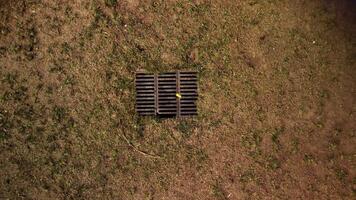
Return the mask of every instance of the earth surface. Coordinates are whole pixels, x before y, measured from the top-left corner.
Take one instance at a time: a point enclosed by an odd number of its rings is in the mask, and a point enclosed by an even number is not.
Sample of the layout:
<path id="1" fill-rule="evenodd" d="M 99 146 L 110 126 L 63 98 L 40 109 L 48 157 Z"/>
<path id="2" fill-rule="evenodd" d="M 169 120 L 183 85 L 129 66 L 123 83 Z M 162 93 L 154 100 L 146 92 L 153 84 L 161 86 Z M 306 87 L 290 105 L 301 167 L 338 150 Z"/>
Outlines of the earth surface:
<path id="1" fill-rule="evenodd" d="M 179 0 L 32 0 L 12 1 L 0 0 L 0 199 L 207 199 L 225 200 L 232 199 L 356 199 L 356 6 L 355 1 L 309 0 L 292 1 L 288 0 Z M 198 117 L 159 119 L 152 117 L 138 117 L 135 111 L 135 98 L 134 77 L 137 70 L 152 72 L 183 70 L 197 71 L 199 76 Z"/>

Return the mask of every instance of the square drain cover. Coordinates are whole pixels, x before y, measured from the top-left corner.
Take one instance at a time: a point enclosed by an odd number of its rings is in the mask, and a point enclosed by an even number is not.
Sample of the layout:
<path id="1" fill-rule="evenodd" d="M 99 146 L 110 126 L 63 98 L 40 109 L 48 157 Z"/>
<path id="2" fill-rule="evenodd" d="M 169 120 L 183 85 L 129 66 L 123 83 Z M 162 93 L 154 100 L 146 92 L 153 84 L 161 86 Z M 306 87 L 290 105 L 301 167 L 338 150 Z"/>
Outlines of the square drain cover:
<path id="1" fill-rule="evenodd" d="M 137 72 L 135 81 L 136 87 L 136 110 L 139 115 L 156 115 L 162 117 L 171 117 L 178 116 L 176 117 L 184 116 L 197 115 L 197 111 L 196 102 L 198 97 L 197 76 L 197 72 L 183 71 L 171 72 L 155 74 L 151 73 Z"/>

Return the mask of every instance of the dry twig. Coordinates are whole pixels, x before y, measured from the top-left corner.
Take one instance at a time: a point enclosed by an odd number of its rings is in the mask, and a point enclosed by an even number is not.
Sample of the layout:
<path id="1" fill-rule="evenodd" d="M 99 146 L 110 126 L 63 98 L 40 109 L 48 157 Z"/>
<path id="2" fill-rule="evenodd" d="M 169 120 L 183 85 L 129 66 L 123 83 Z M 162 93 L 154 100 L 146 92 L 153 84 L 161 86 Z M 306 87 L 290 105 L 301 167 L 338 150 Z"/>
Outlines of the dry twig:
<path id="1" fill-rule="evenodd" d="M 151 154 L 146 152 L 139 149 L 129 140 L 128 139 L 125 135 L 124 133 L 122 134 L 121 135 L 128 144 L 131 147 L 136 151 L 145 156 L 152 158 L 159 159 L 163 157 L 160 156 Z"/>

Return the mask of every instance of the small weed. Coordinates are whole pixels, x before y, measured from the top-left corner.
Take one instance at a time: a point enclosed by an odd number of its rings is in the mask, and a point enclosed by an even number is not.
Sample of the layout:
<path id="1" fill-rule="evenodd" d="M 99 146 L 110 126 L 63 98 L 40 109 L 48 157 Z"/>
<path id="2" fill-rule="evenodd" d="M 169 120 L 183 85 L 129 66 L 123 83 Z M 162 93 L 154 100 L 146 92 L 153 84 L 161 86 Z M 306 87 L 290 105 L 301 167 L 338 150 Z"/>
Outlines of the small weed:
<path id="1" fill-rule="evenodd" d="M 274 171 L 275 170 L 279 168 L 280 168 L 281 164 L 279 160 L 275 157 L 274 156 L 270 156 L 267 160 L 267 168 Z"/>
<path id="2" fill-rule="evenodd" d="M 18 75 L 17 73 L 7 73 L 3 79 L 2 80 L 3 83 L 5 83 L 9 84 L 11 89 L 13 89 L 15 84 L 17 83 Z"/>
<path id="3" fill-rule="evenodd" d="M 11 31 L 9 27 L 0 25 L 0 34 L 4 36 L 8 35 Z"/>
<path id="4" fill-rule="evenodd" d="M 117 0 L 105 0 L 105 4 L 110 7 L 113 7 L 117 5 Z"/>
<path id="5" fill-rule="evenodd" d="M 0 47 L 0 57 L 4 56 L 7 50 L 7 47 Z"/>
<path id="6" fill-rule="evenodd" d="M 348 174 L 346 170 L 339 168 L 335 170 L 335 173 L 337 177 L 340 181 L 345 181 L 346 177 L 347 179 Z"/>
<path id="7" fill-rule="evenodd" d="M 59 18 L 57 16 L 52 18 L 51 17 L 49 24 L 49 25 L 52 31 L 53 30 L 56 34 L 60 34 L 61 32 L 63 21 Z"/>
<path id="8" fill-rule="evenodd" d="M 338 147 L 340 143 L 340 138 L 339 140 L 336 136 L 332 136 L 329 141 L 329 148 L 332 152 L 333 151 Z"/>
<path id="9" fill-rule="evenodd" d="M 202 3 L 204 4 L 196 5 L 195 4 L 188 8 L 188 12 L 193 16 L 198 17 L 199 15 L 203 15 L 205 13 L 210 11 L 210 6 L 211 8 L 210 4 L 206 3 Z"/>
<path id="10" fill-rule="evenodd" d="M 53 65 L 52 64 L 49 68 L 49 72 L 53 73 L 58 72 L 63 72 L 64 70 L 63 66 L 59 64 L 57 63 L 59 62 L 54 62 Z"/>
<path id="11" fill-rule="evenodd" d="M 15 91 L 12 95 L 13 99 L 17 101 L 21 101 L 25 100 L 28 96 L 27 95 L 28 88 L 24 86 L 20 86 L 18 89 L 17 87 Z"/>
<path id="12" fill-rule="evenodd" d="M 159 184 L 161 188 L 163 188 L 166 192 L 169 188 L 170 182 L 168 177 L 166 176 L 159 176 L 158 179 Z"/>
<path id="13" fill-rule="evenodd" d="M 330 95 L 328 91 L 329 90 L 324 89 L 320 91 L 319 96 L 324 99 L 325 97 L 325 99 L 329 99 Z"/>
<path id="14" fill-rule="evenodd" d="M 22 106 L 17 109 L 14 113 L 15 115 L 20 117 L 24 119 L 31 120 L 34 118 L 35 112 L 32 105 L 27 105 L 29 104 Z"/>
<path id="15" fill-rule="evenodd" d="M 62 53 L 65 54 L 69 54 L 72 50 L 72 49 L 69 44 L 68 42 L 65 42 L 61 45 L 62 49 Z"/>
<path id="16" fill-rule="evenodd" d="M 253 131 L 252 133 L 245 135 L 243 135 L 241 139 L 242 145 L 243 146 L 249 150 L 249 155 L 253 157 L 256 157 L 260 155 L 261 153 L 260 145 L 262 141 L 262 138 L 259 132 L 260 131 Z"/>
<path id="17" fill-rule="evenodd" d="M 279 136 L 283 133 L 284 129 L 285 128 L 276 128 L 272 133 L 272 134 L 271 138 L 273 143 L 278 147 L 276 148 L 280 148 L 281 144 L 280 143 Z"/>
<path id="18" fill-rule="evenodd" d="M 114 89 L 117 94 L 119 94 L 126 90 L 129 90 L 127 89 L 131 88 L 133 81 L 127 77 L 121 76 L 119 77 L 113 81 L 111 85 L 113 89 Z"/>
<path id="19" fill-rule="evenodd" d="M 206 165 L 206 163 L 209 158 L 207 153 L 202 149 L 191 145 L 187 145 L 185 146 L 186 156 L 186 162 L 190 162 L 188 163 L 197 170 L 199 171 L 200 170 Z"/>
<path id="20" fill-rule="evenodd" d="M 293 138 L 291 143 L 291 147 L 292 153 L 297 153 L 299 150 L 299 140 L 297 138 Z"/>
<path id="21" fill-rule="evenodd" d="M 305 154 L 304 157 L 304 161 L 308 163 L 314 163 L 315 161 L 315 159 L 313 155 L 309 154 Z"/>
<path id="22" fill-rule="evenodd" d="M 177 128 L 177 130 L 183 134 L 183 137 L 188 138 L 191 134 L 193 132 L 191 132 L 194 127 L 195 127 L 195 123 L 194 122 L 189 120 L 183 120 L 185 119 L 181 120 L 180 120 L 176 128 Z"/>
<path id="23" fill-rule="evenodd" d="M 255 174 L 253 170 L 250 170 L 252 169 L 246 171 L 241 175 L 240 176 L 240 182 L 245 183 L 246 183 L 256 180 Z"/>
<path id="24" fill-rule="evenodd" d="M 6 135 L 5 129 L 0 128 L 3 130 L 0 130 L 0 141 L 2 141 L 6 139 L 7 137 L 7 133 Z"/>
<path id="25" fill-rule="evenodd" d="M 67 76 L 64 81 L 64 84 L 67 85 L 73 85 L 71 86 L 75 85 L 76 81 L 74 77 L 72 76 Z"/>
<path id="26" fill-rule="evenodd" d="M 137 118 L 136 124 L 134 126 L 136 130 L 138 137 L 143 138 L 144 136 L 145 124 L 144 119 L 140 118 Z"/>
<path id="27" fill-rule="evenodd" d="M 105 23 L 108 23 L 110 20 L 110 18 L 104 13 L 100 7 L 96 7 L 94 11 L 94 26 L 97 27 L 99 22 L 101 22 L 101 21 Z"/>
<path id="28" fill-rule="evenodd" d="M 218 126 L 221 126 L 222 122 L 222 120 L 218 118 L 211 120 L 210 127 L 210 128 L 214 128 L 213 129 L 220 127 Z"/>
<path id="29" fill-rule="evenodd" d="M 65 8 L 64 13 L 67 19 L 66 21 L 72 22 L 78 19 L 79 18 L 79 14 L 73 11 L 73 8 L 69 6 L 65 6 L 67 7 Z"/>
<path id="30" fill-rule="evenodd" d="M 223 188 L 219 182 L 220 181 L 215 181 L 215 182 L 212 186 L 212 192 L 214 197 L 220 200 L 226 200 L 228 199 L 226 193 Z"/>
<path id="31" fill-rule="evenodd" d="M 70 18 L 73 13 L 73 11 L 72 7 L 68 6 L 66 6 L 65 11 L 65 15 Z"/>
<path id="32" fill-rule="evenodd" d="M 252 98 L 256 98 L 258 95 L 259 94 L 257 89 L 256 87 L 251 81 L 247 80 L 243 82 L 245 83 L 244 84 L 246 91 L 247 89 L 246 93 L 250 95 Z"/>
<path id="33" fill-rule="evenodd" d="M 278 136 L 279 138 L 279 132 L 274 132 L 272 133 L 272 137 L 271 137 L 273 142 L 277 145 L 279 145 L 279 141 Z"/>
<path id="34" fill-rule="evenodd" d="M 33 60 L 36 56 L 37 55 L 36 51 L 36 47 L 38 43 L 37 32 L 37 31 L 34 26 L 27 30 L 27 34 L 29 39 L 29 41 L 27 45 L 25 45 L 25 55 L 28 60 Z"/>
<path id="35" fill-rule="evenodd" d="M 53 94 L 54 88 L 51 86 L 47 86 L 46 91 L 47 94 Z"/>
<path id="36" fill-rule="evenodd" d="M 256 0 L 252 0 L 247 3 L 251 6 L 255 6 L 254 5 L 258 4 L 258 1 Z"/>
<path id="37" fill-rule="evenodd" d="M 13 126 L 13 124 L 11 120 L 10 121 L 10 116 L 8 112 L 4 110 L 0 110 L 0 141 L 1 141 L 8 138 L 9 137 L 8 132 Z"/>
<path id="38" fill-rule="evenodd" d="M 201 163 L 207 160 L 208 159 L 208 155 L 201 149 L 200 149 L 196 151 L 196 156 L 198 163 Z"/>
<path id="39" fill-rule="evenodd" d="M 53 119 L 58 122 L 62 122 L 66 116 L 67 114 L 65 108 L 57 106 L 55 106 L 53 110 Z"/>
<path id="40" fill-rule="evenodd" d="M 8 91 L 5 91 L 3 95 L 1 97 L 1 101 L 10 101 L 12 98 L 12 93 Z"/>

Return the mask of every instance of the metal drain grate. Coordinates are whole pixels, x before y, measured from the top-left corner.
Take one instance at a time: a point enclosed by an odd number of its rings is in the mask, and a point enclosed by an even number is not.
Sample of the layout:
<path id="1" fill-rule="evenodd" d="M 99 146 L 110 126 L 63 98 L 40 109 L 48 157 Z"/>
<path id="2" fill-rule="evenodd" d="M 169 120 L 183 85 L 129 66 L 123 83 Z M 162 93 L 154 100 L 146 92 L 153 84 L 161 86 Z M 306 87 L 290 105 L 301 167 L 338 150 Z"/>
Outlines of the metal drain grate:
<path id="1" fill-rule="evenodd" d="M 197 111 L 196 102 L 198 98 L 197 76 L 197 72 L 172 72 L 156 74 L 138 72 L 136 75 L 136 109 L 139 115 L 157 115 L 163 117 L 186 116 L 197 115 Z"/>

